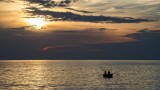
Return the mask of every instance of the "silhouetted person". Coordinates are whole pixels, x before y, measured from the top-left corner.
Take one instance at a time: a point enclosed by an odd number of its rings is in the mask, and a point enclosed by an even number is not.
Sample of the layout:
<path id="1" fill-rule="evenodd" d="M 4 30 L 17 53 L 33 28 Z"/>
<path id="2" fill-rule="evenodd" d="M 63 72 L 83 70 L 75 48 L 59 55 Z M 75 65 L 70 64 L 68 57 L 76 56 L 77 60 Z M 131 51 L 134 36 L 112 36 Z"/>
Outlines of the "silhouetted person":
<path id="1" fill-rule="evenodd" d="M 108 74 L 110 74 L 110 71 L 108 71 Z"/>
<path id="2" fill-rule="evenodd" d="M 105 70 L 104 75 L 106 75 L 107 74 Z"/>

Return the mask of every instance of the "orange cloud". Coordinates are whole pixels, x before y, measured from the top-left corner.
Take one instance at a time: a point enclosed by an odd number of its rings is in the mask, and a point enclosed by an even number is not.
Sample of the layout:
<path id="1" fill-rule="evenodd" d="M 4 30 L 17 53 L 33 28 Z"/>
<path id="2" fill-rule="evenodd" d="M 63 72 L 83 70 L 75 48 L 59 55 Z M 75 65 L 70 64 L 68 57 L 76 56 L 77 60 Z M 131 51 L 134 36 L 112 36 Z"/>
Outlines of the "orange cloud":
<path id="1" fill-rule="evenodd" d="M 45 51 L 49 51 L 50 50 L 63 48 L 70 47 L 76 47 L 80 45 L 61 45 L 59 46 L 48 46 L 41 49 L 39 50 Z"/>

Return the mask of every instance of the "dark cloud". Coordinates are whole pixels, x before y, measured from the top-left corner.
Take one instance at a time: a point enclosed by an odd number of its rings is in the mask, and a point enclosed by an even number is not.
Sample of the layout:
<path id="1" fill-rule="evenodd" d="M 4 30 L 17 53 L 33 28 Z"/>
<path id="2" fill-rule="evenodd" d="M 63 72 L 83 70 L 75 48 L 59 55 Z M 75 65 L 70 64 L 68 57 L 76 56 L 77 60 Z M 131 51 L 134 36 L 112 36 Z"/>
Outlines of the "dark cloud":
<path id="1" fill-rule="evenodd" d="M 147 29 L 143 29 L 141 30 L 136 33 L 130 34 L 126 36 L 129 37 L 142 41 L 149 41 L 147 42 L 152 41 L 154 41 L 152 40 L 157 41 L 157 44 L 159 39 L 160 41 L 160 30 L 152 30 L 145 28 Z"/>
<path id="2" fill-rule="evenodd" d="M 27 10 L 27 13 L 29 13 L 33 15 L 33 16 L 37 15 L 50 16 L 51 16 L 53 21 L 74 21 L 89 22 L 99 22 L 108 23 L 106 22 L 113 23 L 134 23 L 145 22 L 149 22 L 154 20 L 143 19 L 139 18 L 123 17 L 119 17 L 103 16 L 102 15 L 100 16 L 84 15 L 75 14 L 71 12 L 62 12 L 52 11 L 46 10 L 42 10 L 35 8 L 31 10 Z"/>
<path id="3" fill-rule="evenodd" d="M 63 52 L 67 50 L 67 51 L 71 51 L 72 50 L 73 52 L 73 48 L 76 47 L 76 48 L 80 46 L 81 45 L 61 45 L 57 46 L 48 46 L 41 49 L 40 50 L 44 51 L 48 51 L 46 52 L 55 50 L 56 52 Z M 57 51 L 57 50 L 58 50 L 59 51 Z"/>
<path id="4" fill-rule="evenodd" d="M 72 10 L 77 12 L 88 13 L 95 13 L 93 12 L 82 10 L 77 10 L 73 8 L 67 8 L 65 9 Z"/>
<path id="5" fill-rule="evenodd" d="M 79 0 L 58 0 L 60 1 L 52 0 L 26 0 L 31 3 L 30 4 L 36 3 L 44 6 L 45 7 L 65 7 L 69 5 L 69 4 L 77 1 Z"/>
<path id="6" fill-rule="evenodd" d="M 87 34 L 91 34 L 96 33 L 96 34 L 101 33 L 103 33 L 107 30 L 116 30 L 118 29 L 114 29 L 100 28 L 88 28 L 84 30 L 56 30 L 53 32 L 58 33 L 68 33 L 73 34 L 71 33 L 78 34 L 85 34 L 83 33 Z"/>
<path id="7" fill-rule="evenodd" d="M 90 35 L 83 33 L 85 34 L 76 34 L 76 35 L 73 33 L 69 34 L 61 33 L 57 33 L 54 31 L 45 32 L 41 33 L 36 32 L 27 30 L 24 29 L 27 27 L 22 27 L 18 28 L 14 28 L 0 29 L 0 54 L 1 52 L 0 57 L 2 59 L 31 59 L 31 58 L 35 59 L 42 58 L 46 57 L 43 51 L 46 50 L 52 51 L 54 49 L 58 50 L 62 52 L 70 50 L 66 48 L 73 48 L 74 46 L 74 49 L 80 45 L 86 42 L 88 42 L 88 40 L 94 37 L 94 35 Z M 72 49 L 71 51 L 73 51 Z M 56 53 L 55 55 L 57 55 Z M 52 52 L 51 53 L 52 55 Z"/>
<path id="8" fill-rule="evenodd" d="M 20 28 L 0 29 L 0 58 L 3 59 L 75 59 L 98 59 L 96 60 L 103 59 L 112 59 L 131 60 L 129 59 L 136 60 L 141 59 L 146 60 L 144 59 L 151 60 L 155 59 L 159 60 L 160 59 L 159 55 L 160 51 L 159 45 L 160 47 L 160 30 L 155 30 L 145 29 L 141 30 L 136 33 L 127 35 L 126 37 L 137 39 L 138 40 L 133 42 L 117 43 L 83 43 L 84 41 L 88 42 L 88 39 L 97 41 L 103 39 L 99 37 L 104 35 L 100 32 L 98 36 L 96 36 L 101 29 L 95 31 L 88 30 L 84 30 L 84 32 L 76 31 L 79 33 L 72 33 L 73 31 L 66 32 L 62 30 L 62 32 L 53 31 L 40 33 L 27 30 L 26 31 L 24 26 Z M 105 39 L 108 40 L 107 36 Z M 105 29 L 103 28 L 102 28 L 103 31 Z M 70 34 L 65 34 L 68 33 Z"/>
<path id="9" fill-rule="evenodd" d="M 136 33 L 127 35 L 129 37 L 137 39 L 138 40 L 133 42 L 117 43 L 99 44 L 87 44 L 76 47 L 63 47 L 63 50 L 62 48 L 50 49 L 51 50 L 47 52 L 43 52 L 46 56 L 51 57 L 51 55 L 57 56 L 55 55 L 59 54 L 59 57 L 56 58 L 61 59 L 83 59 L 97 60 L 102 59 L 107 60 L 105 59 L 112 60 L 158 60 L 160 59 L 159 55 L 160 51 L 159 45 L 160 45 L 159 39 L 160 41 L 160 30 L 154 30 L 144 29 L 142 30 L 141 30 Z M 63 54 L 63 58 L 61 56 L 61 54 Z M 57 53 L 56 51 L 61 51 Z M 48 54 L 51 53 L 53 54 Z"/>
<path id="10" fill-rule="evenodd" d="M 0 53 L 5 52 L 13 52 L 17 50 L 15 49 L 25 51 L 31 50 L 29 51 L 34 52 L 41 50 L 39 49 L 50 46 L 59 46 L 78 45 L 88 43 L 101 42 L 105 40 L 108 41 L 110 41 L 110 38 L 104 38 L 108 36 L 103 36 L 105 35 L 103 32 L 110 29 L 100 28 L 99 30 L 98 28 L 96 29 L 92 28 L 84 30 L 56 30 L 44 32 L 43 31 L 39 33 L 40 32 L 36 32 L 29 30 L 27 30 L 25 29 L 31 26 L 24 26 L 26 27 L 14 28 L 0 29 L 0 48 L 1 46 Z M 10 49 L 10 50 L 7 49 L 11 48 Z M 32 47 L 33 45 L 33 49 Z M 28 49 L 29 48 L 31 49 Z"/>

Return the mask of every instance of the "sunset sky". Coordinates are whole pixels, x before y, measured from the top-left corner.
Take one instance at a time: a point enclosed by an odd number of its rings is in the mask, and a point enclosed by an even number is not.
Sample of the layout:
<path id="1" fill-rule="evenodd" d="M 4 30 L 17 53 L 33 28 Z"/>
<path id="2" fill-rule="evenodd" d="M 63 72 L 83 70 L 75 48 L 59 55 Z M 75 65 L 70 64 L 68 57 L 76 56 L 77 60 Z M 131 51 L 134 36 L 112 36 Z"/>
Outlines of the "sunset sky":
<path id="1" fill-rule="evenodd" d="M 99 60 L 101 59 L 106 60 L 110 59 L 123 60 L 160 60 L 160 0 L 0 0 L 0 60 L 14 60 L 21 59 L 25 60 L 32 59 L 71 59 L 78 60 L 76 59 L 84 60 L 82 59 L 92 60 L 94 59 Z"/>

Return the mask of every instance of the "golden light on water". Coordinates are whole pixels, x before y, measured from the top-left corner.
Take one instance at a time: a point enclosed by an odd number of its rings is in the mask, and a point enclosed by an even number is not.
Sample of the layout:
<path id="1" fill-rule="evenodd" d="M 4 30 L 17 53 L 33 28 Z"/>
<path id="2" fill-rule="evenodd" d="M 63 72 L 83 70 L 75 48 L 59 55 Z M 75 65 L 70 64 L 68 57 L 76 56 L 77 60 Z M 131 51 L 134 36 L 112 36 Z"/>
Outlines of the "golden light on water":
<path id="1" fill-rule="evenodd" d="M 28 22 L 26 23 L 32 26 L 34 26 L 35 29 L 42 29 L 46 24 L 46 22 L 44 18 L 27 18 L 26 17 L 25 22 Z"/>

